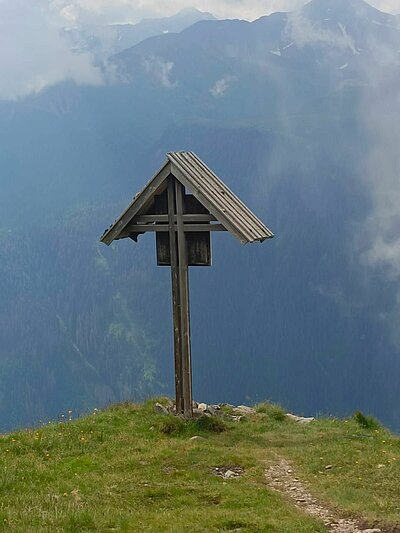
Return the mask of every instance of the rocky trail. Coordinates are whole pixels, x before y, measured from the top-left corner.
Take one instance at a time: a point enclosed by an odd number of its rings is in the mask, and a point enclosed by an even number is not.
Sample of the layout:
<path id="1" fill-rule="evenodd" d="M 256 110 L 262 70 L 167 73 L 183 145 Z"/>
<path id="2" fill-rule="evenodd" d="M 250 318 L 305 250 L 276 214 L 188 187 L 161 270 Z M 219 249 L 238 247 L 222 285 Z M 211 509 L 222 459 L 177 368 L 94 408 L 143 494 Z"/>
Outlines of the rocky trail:
<path id="1" fill-rule="evenodd" d="M 337 511 L 328 508 L 320 502 L 309 492 L 304 484 L 297 478 L 291 465 L 285 459 L 280 458 L 278 462 L 266 469 L 265 474 L 266 480 L 269 487 L 291 499 L 295 506 L 307 514 L 316 518 L 324 523 L 330 533 L 400 533 L 400 528 L 397 526 L 387 526 L 371 527 L 363 526 L 360 521 L 342 516 Z"/>

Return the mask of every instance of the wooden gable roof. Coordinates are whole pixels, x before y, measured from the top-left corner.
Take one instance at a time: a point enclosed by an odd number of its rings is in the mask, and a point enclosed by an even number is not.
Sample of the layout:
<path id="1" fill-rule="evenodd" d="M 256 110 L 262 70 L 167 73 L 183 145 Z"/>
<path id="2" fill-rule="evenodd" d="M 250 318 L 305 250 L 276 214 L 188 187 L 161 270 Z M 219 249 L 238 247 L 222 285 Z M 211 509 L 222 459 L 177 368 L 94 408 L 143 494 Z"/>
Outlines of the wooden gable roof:
<path id="1" fill-rule="evenodd" d="M 172 175 L 189 190 L 206 209 L 230 232 L 244 244 L 258 241 L 262 242 L 275 236 L 217 176 L 192 152 L 169 152 L 165 163 L 147 184 L 141 192 L 137 194 L 130 205 L 102 236 L 101 241 L 108 245 L 120 237 L 124 229 L 138 215 L 144 214 L 151 204 L 155 195 L 159 194 L 164 191 L 167 185 L 167 178 Z"/>

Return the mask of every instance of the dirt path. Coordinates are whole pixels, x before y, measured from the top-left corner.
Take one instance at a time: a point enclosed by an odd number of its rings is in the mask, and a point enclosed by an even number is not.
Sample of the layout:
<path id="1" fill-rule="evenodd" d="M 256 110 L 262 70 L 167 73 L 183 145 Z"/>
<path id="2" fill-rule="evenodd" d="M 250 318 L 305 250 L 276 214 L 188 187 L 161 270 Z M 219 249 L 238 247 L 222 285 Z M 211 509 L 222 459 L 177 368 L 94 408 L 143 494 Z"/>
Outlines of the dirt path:
<path id="1" fill-rule="evenodd" d="M 285 460 L 281 458 L 278 463 L 268 468 L 265 473 L 268 486 L 274 490 L 284 494 L 291 499 L 297 508 L 323 522 L 331 533 L 383 533 L 385 531 L 378 528 L 368 529 L 361 528 L 357 520 L 340 517 L 337 513 L 325 507 L 312 496 L 301 482 L 295 475 L 291 465 Z"/>

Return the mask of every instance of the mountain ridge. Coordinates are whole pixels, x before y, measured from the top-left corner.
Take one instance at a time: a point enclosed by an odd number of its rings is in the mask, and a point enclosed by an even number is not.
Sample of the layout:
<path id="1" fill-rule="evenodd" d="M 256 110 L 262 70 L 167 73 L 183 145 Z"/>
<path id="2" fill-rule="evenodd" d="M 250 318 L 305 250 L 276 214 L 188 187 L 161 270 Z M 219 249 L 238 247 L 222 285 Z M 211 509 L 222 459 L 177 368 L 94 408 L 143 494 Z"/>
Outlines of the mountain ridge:
<path id="1" fill-rule="evenodd" d="M 243 249 L 227 236 L 213 236 L 213 269 L 191 270 L 194 394 L 213 404 L 221 396 L 231 403 L 258 402 L 267 396 L 288 406 L 291 411 L 345 415 L 358 408 L 378 416 L 390 426 L 400 428 L 396 382 L 400 379 L 400 347 L 397 330 L 399 283 L 388 268 L 396 214 L 397 133 L 399 69 L 396 56 L 398 33 L 360 16 L 341 29 L 336 20 L 297 26 L 298 43 L 294 46 L 287 13 L 252 22 L 229 21 L 199 22 L 183 33 L 152 37 L 112 59 L 110 82 L 99 87 L 78 86 L 68 81 L 19 102 L 1 103 L 0 159 L 3 193 L 0 197 L 0 368 L 1 428 L 29 426 L 69 408 L 78 412 L 127 399 L 137 399 L 174 390 L 169 271 L 155 268 L 154 240 L 145 237 L 139 245 L 121 242 L 107 250 L 98 243 L 99 237 L 164 160 L 165 152 L 184 149 L 196 152 L 258 216 L 276 231 L 276 241 Z"/>

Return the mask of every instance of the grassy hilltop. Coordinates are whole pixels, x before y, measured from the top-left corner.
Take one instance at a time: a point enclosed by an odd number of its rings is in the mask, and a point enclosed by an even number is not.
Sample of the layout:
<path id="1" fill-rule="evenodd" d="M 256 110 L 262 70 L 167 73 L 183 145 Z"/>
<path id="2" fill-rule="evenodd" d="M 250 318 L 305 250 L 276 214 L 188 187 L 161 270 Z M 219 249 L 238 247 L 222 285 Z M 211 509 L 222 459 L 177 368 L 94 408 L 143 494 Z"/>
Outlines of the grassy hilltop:
<path id="1" fill-rule="evenodd" d="M 397 531 L 396 524 L 400 523 L 400 440 L 361 415 L 350 420 L 323 419 L 304 426 L 287 419 L 279 408 L 265 404 L 259 406 L 256 413 L 239 422 L 221 421 L 222 417 L 204 418 L 188 423 L 174 417 L 153 413 L 153 401 L 141 406 L 130 404 L 119 405 L 74 421 L 63 421 L 40 428 L 2 436 L 0 440 L 1 481 L 0 530 L 28 532 L 77 532 L 90 531 L 207 532 L 220 531 L 304 533 L 329 531 L 321 521 L 308 516 L 294 505 L 289 497 L 273 491 L 267 484 L 265 470 L 282 459 L 288 460 L 296 475 L 320 501 L 347 516 L 363 519 L 366 527 L 381 527 L 383 531 Z M 227 469 L 236 475 L 226 476 Z"/>

